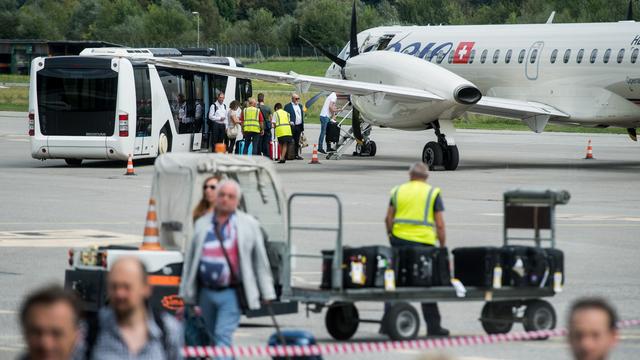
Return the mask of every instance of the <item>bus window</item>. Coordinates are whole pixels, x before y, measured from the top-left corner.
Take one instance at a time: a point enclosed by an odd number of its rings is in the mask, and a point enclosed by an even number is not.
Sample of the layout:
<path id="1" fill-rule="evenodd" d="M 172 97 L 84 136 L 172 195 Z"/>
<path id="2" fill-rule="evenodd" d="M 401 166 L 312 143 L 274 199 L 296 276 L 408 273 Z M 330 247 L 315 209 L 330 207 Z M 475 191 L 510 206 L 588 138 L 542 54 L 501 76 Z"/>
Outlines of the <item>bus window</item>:
<path id="1" fill-rule="evenodd" d="M 151 136 L 152 126 L 152 105 L 151 88 L 148 65 L 137 67 L 134 68 L 135 92 L 136 96 L 136 137 L 146 137 Z"/>
<path id="2" fill-rule="evenodd" d="M 41 135 L 80 136 L 113 136 L 115 127 L 117 94 L 118 74 L 110 69 L 110 62 L 103 68 L 50 68 L 46 67 L 37 73 L 37 97 Z"/>
<path id="3" fill-rule="evenodd" d="M 191 72 L 180 70 L 163 68 L 158 70 L 173 116 L 175 126 L 180 134 L 197 132 L 195 121 L 195 107 L 194 74 Z"/>
<path id="4" fill-rule="evenodd" d="M 210 98 L 210 103 L 212 103 L 216 100 L 219 93 L 226 91 L 227 83 L 228 78 L 226 76 L 214 75 L 209 75 L 210 87 L 210 92 L 209 90 Z"/>
<path id="5" fill-rule="evenodd" d="M 204 80 L 206 75 L 202 74 L 194 74 L 194 82 L 193 80 L 194 88 L 194 96 L 195 100 L 194 111 L 194 118 L 195 120 L 193 132 L 201 132 L 204 122 L 203 123 L 205 110 L 204 107 Z"/>
<path id="6" fill-rule="evenodd" d="M 237 100 L 242 104 L 252 96 L 252 90 L 251 81 L 247 79 L 242 79 L 238 78 L 237 81 L 236 91 L 235 98 Z"/>

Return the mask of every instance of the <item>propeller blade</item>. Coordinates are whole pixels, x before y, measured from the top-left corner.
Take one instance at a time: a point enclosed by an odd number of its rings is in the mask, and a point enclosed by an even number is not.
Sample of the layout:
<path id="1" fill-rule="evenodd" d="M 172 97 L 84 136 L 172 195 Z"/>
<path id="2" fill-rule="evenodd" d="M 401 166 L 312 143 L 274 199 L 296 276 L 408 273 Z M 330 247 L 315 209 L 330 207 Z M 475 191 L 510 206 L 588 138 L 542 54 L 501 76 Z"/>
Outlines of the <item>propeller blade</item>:
<path id="1" fill-rule="evenodd" d="M 353 134 L 357 141 L 361 143 L 364 141 L 363 138 L 361 128 L 361 121 L 359 111 L 354 107 L 353 106 L 352 115 L 352 126 Z"/>
<path id="2" fill-rule="evenodd" d="M 332 53 L 318 46 L 317 46 L 305 38 L 301 36 L 300 37 L 301 39 L 314 48 L 319 51 L 328 58 L 339 66 L 343 68 L 345 67 L 346 63 L 346 61 L 338 57 Z"/>
<path id="3" fill-rule="evenodd" d="M 310 108 L 320 97 L 330 94 L 330 92 L 328 91 L 323 91 L 318 93 L 308 100 L 306 101 L 305 106 L 306 108 Z"/>
<path id="4" fill-rule="evenodd" d="M 350 58 L 357 56 L 359 54 L 357 38 L 357 24 L 356 5 L 356 1 L 354 0 L 352 7 L 351 21 L 350 36 Z"/>
<path id="5" fill-rule="evenodd" d="M 627 16 L 626 20 L 633 20 L 633 0 L 630 0 L 628 5 Z"/>

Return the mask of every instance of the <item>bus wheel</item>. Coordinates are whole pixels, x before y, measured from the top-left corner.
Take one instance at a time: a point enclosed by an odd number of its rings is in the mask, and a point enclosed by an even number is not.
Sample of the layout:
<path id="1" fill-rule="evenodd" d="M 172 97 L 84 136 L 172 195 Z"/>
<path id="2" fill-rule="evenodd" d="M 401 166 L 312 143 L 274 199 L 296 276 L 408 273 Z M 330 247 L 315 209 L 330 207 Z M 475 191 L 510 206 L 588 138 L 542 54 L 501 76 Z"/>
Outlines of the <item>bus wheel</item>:
<path id="1" fill-rule="evenodd" d="M 80 167 L 83 160 L 84 159 L 70 158 L 66 158 L 65 161 L 68 166 L 73 167 Z"/>
<path id="2" fill-rule="evenodd" d="M 169 132 L 166 127 L 161 130 L 159 137 L 158 144 L 158 155 L 164 154 L 170 152 L 171 150 L 171 139 L 169 133 Z"/>

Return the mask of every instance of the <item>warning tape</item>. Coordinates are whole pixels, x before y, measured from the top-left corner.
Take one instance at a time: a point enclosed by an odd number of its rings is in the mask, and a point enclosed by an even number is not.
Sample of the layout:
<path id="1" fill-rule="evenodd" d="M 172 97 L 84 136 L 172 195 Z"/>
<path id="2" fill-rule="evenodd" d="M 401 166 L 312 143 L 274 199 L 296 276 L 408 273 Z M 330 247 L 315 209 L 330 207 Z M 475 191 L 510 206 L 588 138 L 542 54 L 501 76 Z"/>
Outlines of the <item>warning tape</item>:
<path id="1" fill-rule="evenodd" d="M 342 355 L 374 352 L 375 353 L 403 350 L 422 350 L 439 349 L 464 346 L 472 346 L 517 341 L 544 339 L 550 337 L 566 336 L 568 329 L 555 329 L 526 332 L 517 332 L 506 334 L 464 336 L 444 338 L 397 341 L 350 343 L 336 343 L 300 346 L 296 345 L 278 346 L 245 346 L 223 347 L 200 346 L 184 347 L 183 352 L 184 357 L 236 357 L 273 356 L 284 357 L 322 355 Z M 619 329 L 640 325 L 640 320 L 624 320 L 617 323 Z"/>

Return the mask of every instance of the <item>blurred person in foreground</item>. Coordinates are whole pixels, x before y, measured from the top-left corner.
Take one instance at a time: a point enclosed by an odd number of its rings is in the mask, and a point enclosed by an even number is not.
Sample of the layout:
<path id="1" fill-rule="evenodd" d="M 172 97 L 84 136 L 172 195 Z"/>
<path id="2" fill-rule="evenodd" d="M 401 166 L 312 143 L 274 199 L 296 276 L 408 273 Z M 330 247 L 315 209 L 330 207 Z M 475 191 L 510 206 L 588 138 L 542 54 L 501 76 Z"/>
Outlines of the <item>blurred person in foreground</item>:
<path id="1" fill-rule="evenodd" d="M 192 215 L 194 223 L 198 218 L 208 213 L 212 213 L 214 210 L 216 195 L 216 187 L 220 180 L 220 177 L 216 175 L 208 177 L 203 184 L 203 195 L 201 199 L 194 210 Z"/>
<path id="2" fill-rule="evenodd" d="M 569 318 L 568 341 L 575 360 L 601 360 L 608 359 L 610 353 L 618 342 L 617 315 L 615 310 L 606 300 L 598 298 L 583 298 L 574 302 L 571 308 Z"/>
<path id="3" fill-rule="evenodd" d="M 99 311 L 97 324 L 90 325 L 85 341 L 85 349 L 86 359 L 93 360 L 142 359 L 167 360 L 182 359 L 183 336 L 181 326 L 173 316 L 150 308 L 148 301 L 151 295 L 151 290 L 145 266 L 138 258 L 129 256 L 118 258 L 112 265 L 107 278 L 107 288 L 109 305 Z"/>
<path id="4" fill-rule="evenodd" d="M 23 334 L 27 349 L 26 353 L 18 358 L 24 360 L 78 360 L 83 358 L 78 345 L 80 337 L 80 307 L 75 295 L 59 286 L 49 286 L 35 291 L 26 297 L 21 307 L 20 318 Z"/>

